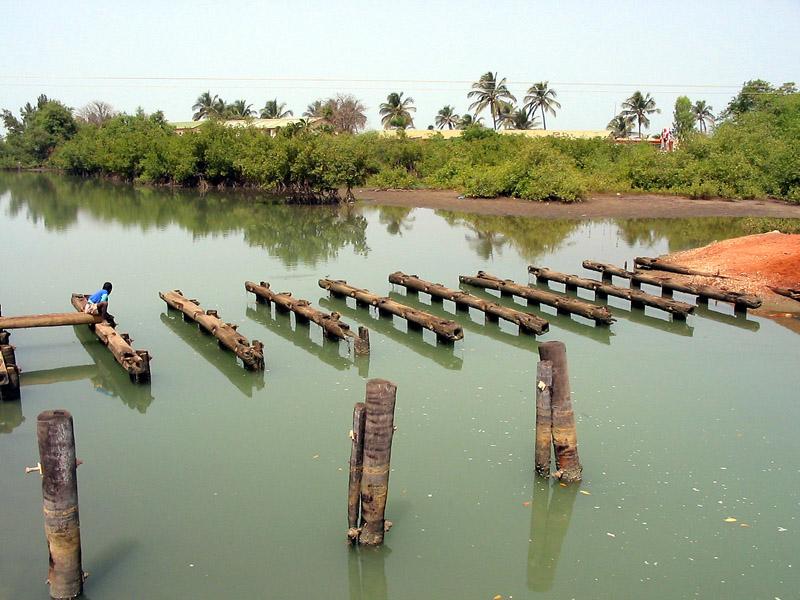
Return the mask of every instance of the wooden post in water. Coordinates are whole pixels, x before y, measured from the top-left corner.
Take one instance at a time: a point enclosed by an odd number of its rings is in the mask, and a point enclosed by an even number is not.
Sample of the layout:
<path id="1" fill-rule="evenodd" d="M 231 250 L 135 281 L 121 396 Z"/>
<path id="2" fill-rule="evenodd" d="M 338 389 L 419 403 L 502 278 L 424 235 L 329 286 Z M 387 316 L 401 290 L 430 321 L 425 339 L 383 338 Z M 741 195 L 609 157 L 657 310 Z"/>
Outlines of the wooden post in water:
<path id="1" fill-rule="evenodd" d="M 550 477 L 551 447 L 553 442 L 552 433 L 552 419 L 551 396 L 553 374 L 551 361 L 542 361 L 538 362 L 536 380 L 536 416 L 535 439 L 535 472 L 542 477 Z"/>
<path id="2" fill-rule="evenodd" d="M 366 406 L 364 402 L 359 402 L 354 405 L 353 416 L 353 428 L 350 433 L 352 441 L 350 463 L 348 494 L 348 530 L 347 534 L 350 542 L 354 544 L 358 541 L 361 494 L 362 473 L 363 469 L 364 439 L 366 412 Z"/>
<path id="3" fill-rule="evenodd" d="M 579 460 L 577 445 L 577 436 L 574 415 L 572 408 L 566 350 L 564 343 L 559 341 L 551 341 L 540 344 L 539 349 L 540 360 L 552 362 L 552 390 L 551 395 L 552 417 L 552 438 L 555 451 L 556 466 L 557 470 L 554 476 L 567 483 L 581 481 L 582 467 Z"/>
<path id="4" fill-rule="evenodd" d="M 44 521 L 49 553 L 49 568 L 48 579 L 51 599 L 69 599 L 78 597 L 82 593 L 84 576 L 81 560 L 80 524 L 79 520 L 75 444 L 72 415 L 66 410 L 49 410 L 41 413 L 37 419 L 37 433 L 41 467 Z"/>
<path id="5" fill-rule="evenodd" d="M 14 347 L 8 343 L 9 332 L 4 332 L 3 341 L 6 342 L 0 345 L 0 401 L 9 400 L 16 400 L 20 398 L 20 372 L 16 362 Z"/>
<path id="6" fill-rule="evenodd" d="M 358 331 L 358 335 L 354 341 L 354 352 L 356 356 L 370 355 L 370 348 L 369 329 L 363 326 L 359 326 Z"/>
<path id="7" fill-rule="evenodd" d="M 366 395 L 366 418 L 365 423 L 363 468 L 361 484 L 361 530 L 359 534 L 359 544 L 377 546 L 382 544 L 386 527 L 385 514 L 390 466 L 391 448 L 394 429 L 393 423 L 396 398 L 396 385 L 386 380 L 372 379 L 367 382 Z"/>

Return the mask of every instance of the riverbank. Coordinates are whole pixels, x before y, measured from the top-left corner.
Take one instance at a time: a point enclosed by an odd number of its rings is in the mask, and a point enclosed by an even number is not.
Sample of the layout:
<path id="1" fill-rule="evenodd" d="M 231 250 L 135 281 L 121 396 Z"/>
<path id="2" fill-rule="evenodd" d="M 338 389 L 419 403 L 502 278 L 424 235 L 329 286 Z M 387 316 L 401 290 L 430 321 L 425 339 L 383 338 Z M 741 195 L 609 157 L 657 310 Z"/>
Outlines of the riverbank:
<path id="1" fill-rule="evenodd" d="M 461 198 L 455 190 L 377 190 L 365 188 L 354 189 L 355 198 L 364 205 L 383 205 L 440 209 L 482 214 L 508 216 L 520 216 L 557 219 L 624 218 L 744 217 L 800 218 L 800 206 L 773 199 L 741 200 L 707 199 L 703 200 L 679 196 L 651 194 L 592 194 L 582 203 L 536 202 L 516 198 L 502 197 L 493 199 Z"/>

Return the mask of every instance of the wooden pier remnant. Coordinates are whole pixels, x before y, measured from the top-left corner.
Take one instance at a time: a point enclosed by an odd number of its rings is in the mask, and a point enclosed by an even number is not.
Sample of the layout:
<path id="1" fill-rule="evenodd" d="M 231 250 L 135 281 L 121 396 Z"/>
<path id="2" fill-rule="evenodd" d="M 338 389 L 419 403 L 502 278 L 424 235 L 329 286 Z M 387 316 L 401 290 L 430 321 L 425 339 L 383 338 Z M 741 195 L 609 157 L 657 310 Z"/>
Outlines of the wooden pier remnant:
<path id="1" fill-rule="evenodd" d="M 590 270 L 601 272 L 604 280 L 610 281 L 612 275 L 631 280 L 631 287 L 640 287 L 642 283 L 662 288 L 662 295 L 670 296 L 676 291 L 698 296 L 698 303 L 705 302 L 711 299 L 732 303 L 736 312 L 745 312 L 749 308 L 757 308 L 761 306 L 763 300 L 755 295 L 742 292 L 730 291 L 707 285 L 685 283 L 668 276 L 658 276 L 637 272 L 631 272 L 612 265 L 587 260 L 583 262 L 583 267 Z"/>
<path id="2" fill-rule="evenodd" d="M 359 402 L 354 409 L 351 457 L 350 483 L 348 493 L 348 538 L 354 543 L 372 546 L 377 546 L 383 543 L 384 535 L 391 525 L 385 518 L 392 443 L 394 428 L 394 414 L 396 398 L 396 385 L 386 380 L 372 379 L 367 382 L 363 416 L 361 416 Z M 355 501 L 355 480 L 360 477 L 359 493 L 360 513 L 352 506 Z M 357 469 L 359 455 L 363 456 L 361 469 Z M 358 433 L 363 423 L 363 434 L 360 438 Z M 358 449 L 359 439 L 362 447 Z"/>
<path id="3" fill-rule="evenodd" d="M 366 413 L 366 406 L 364 402 L 359 402 L 354 405 L 353 416 L 353 429 L 349 432 L 352 443 L 351 450 L 348 491 L 348 537 L 352 543 L 356 543 L 358 538 L 358 529 L 360 525 L 360 506 L 362 473 L 363 469 L 364 437 Z"/>
<path id="4" fill-rule="evenodd" d="M 578 452 L 577 435 L 571 397 L 565 343 L 558 341 L 551 341 L 540 344 L 539 349 L 540 361 L 550 361 L 552 370 L 551 400 L 552 414 L 552 441 L 555 453 L 556 472 L 552 475 L 566 483 L 580 481 L 582 476 L 582 467 L 579 460 Z"/>
<path id="5" fill-rule="evenodd" d="M 485 313 L 487 319 L 494 320 L 501 318 L 517 325 L 522 332 L 540 335 L 549 331 L 549 322 L 539 316 L 495 303 L 460 290 L 454 290 L 437 283 L 432 283 L 413 275 L 407 275 L 399 271 L 389 275 L 389 281 L 394 284 L 400 285 L 411 291 L 428 293 L 433 298 L 451 301 L 455 303 L 457 309 L 474 308 Z"/>
<path id="6" fill-rule="evenodd" d="M 647 257 L 635 257 L 634 264 L 636 269 L 662 271 L 694 276 L 726 278 L 718 273 L 712 273 L 700 271 L 681 265 L 669 263 L 662 259 Z"/>
<path id="7" fill-rule="evenodd" d="M 784 288 L 780 287 L 776 287 L 770 286 L 770 289 L 775 293 L 800 302 L 800 289 Z"/>
<path id="8" fill-rule="evenodd" d="M 20 370 L 17 365 L 14 347 L 6 342 L 0 345 L 0 401 L 5 401 L 18 400 L 20 397 Z M 8 342 L 9 334 L 5 332 L 1 341 Z"/>
<path id="9" fill-rule="evenodd" d="M 40 457 L 39 467 L 27 468 L 25 472 L 40 472 L 42 477 L 44 525 L 49 553 L 49 569 L 47 581 L 50 587 L 50 596 L 54 599 L 71 599 L 82 595 L 85 574 L 82 568 L 80 526 L 77 484 L 75 442 L 72 416 L 67 410 L 47 410 L 37 416 L 37 434 Z"/>
<path id="10" fill-rule="evenodd" d="M 136 383 L 147 383 L 151 380 L 150 366 L 151 356 L 147 350 L 136 350 L 131 346 L 132 340 L 127 333 L 119 334 L 108 322 L 103 321 L 89 325 L 97 337 L 109 350 L 118 362 L 128 373 L 131 380 Z M 72 294 L 71 301 L 73 307 L 82 314 L 88 297 L 86 294 Z"/>
<path id="11" fill-rule="evenodd" d="M 298 321 L 307 322 L 312 321 L 321 327 L 328 338 L 347 341 L 352 339 L 355 355 L 368 355 L 370 351 L 368 331 L 362 338 L 360 331 L 357 335 L 347 323 L 340 321 L 341 316 L 338 312 L 328 313 L 313 308 L 307 300 L 293 298 L 290 292 L 275 293 L 270 288 L 270 284 L 264 281 L 259 284 L 249 281 L 245 281 L 245 290 L 255 294 L 257 302 L 269 304 L 274 303 L 277 310 L 294 313 Z"/>
<path id="12" fill-rule="evenodd" d="M 265 370 L 265 363 L 263 353 L 263 344 L 257 340 L 253 340 L 252 345 L 247 338 L 237 332 L 237 326 L 223 321 L 218 316 L 216 310 L 203 310 L 196 300 L 186 298 L 180 290 L 159 292 L 159 297 L 164 300 L 168 307 L 178 310 L 184 314 L 184 320 L 196 322 L 200 330 L 210 334 L 218 339 L 219 345 L 230 350 L 241 360 L 247 370 Z"/>
<path id="13" fill-rule="evenodd" d="M 402 304 L 384 296 L 380 296 L 365 289 L 358 288 L 348 285 L 346 281 L 341 280 L 319 279 L 319 286 L 327 290 L 334 296 L 355 298 L 358 304 L 375 306 L 380 314 L 390 314 L 395 315 L 408 321 L 409 327 L 425 328 L 434 332 L 439 340 L 451 343 L 463 338 L 463 328 L 454 321 L 441 318 L 426 312 Z"/>
<path id="14" fill-rule="evenodd" d="M 536 387 L 535 439 L 535 472 L 542 477 L 549 477 L 550 471 L 552 436 L 552 410 L 551 401 L 552 379 L 552 362 L 543 360 L 537 364 Z"/>
<path id="15" fill-rule="evenodd" d="M 574 290 L 581 288 L 594 291 L 597 299 L 605 299 L 609 296 L 630 300 L 632 308 L 642 308 L 649 306 L 662 310 L 671 314 L 677 319 L 685 319 L 687 315 L 694 312 L 695 306 L 667 298 L 652 295 L 637 289 L 617 287 L 608 283 L 553 271 L 547 268 L 536 267 L 531 264 L 528 268 L 529 273 L 535 276 L 538 282 L 546 282 L 553 281 L 565 284 L 567 290 Z"/>
<path id="16" fill-rule="evenodd" d="M 72 313 L 58 313 L 4 317 L 0 317 L 0 329 L 12 329 L 46 327 L 59 326 L 90 325 L 103 322 L 102 317 L 95 315 L 74 312 Z"/>
<path id="17" fill-rule="evenodd" d="M 554 307 L 558 312 L 576 314 L 592 320 L 599 324 L 610 324 L 615 321 L 609 309 L 604 306 L 599 306 L 571 297 L 518 284 L 510 279 L 502 279 L 480 270 L 475 277 L 460 276 L 459 280 L 463 283 L 481 288 L 498 290 L 504 295 L 518 296 L 525 298 L 529 301 Z"/>

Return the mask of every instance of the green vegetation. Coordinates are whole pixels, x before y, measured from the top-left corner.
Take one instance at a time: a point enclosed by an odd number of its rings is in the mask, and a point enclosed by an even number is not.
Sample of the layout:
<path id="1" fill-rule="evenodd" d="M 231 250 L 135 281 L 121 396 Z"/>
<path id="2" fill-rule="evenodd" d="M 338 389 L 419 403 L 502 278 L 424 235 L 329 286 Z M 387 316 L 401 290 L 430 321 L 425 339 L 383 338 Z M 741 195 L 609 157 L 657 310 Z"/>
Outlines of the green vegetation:
<path id="1" fill-rule="evenodd" d="M 687 96 L 679 96 L 676 100 L 673 115 L 673 119 L 675 134 L 679 140 L 684 140 L 694 132 L 694 126 L 696 118 L 691 101 Z"/>

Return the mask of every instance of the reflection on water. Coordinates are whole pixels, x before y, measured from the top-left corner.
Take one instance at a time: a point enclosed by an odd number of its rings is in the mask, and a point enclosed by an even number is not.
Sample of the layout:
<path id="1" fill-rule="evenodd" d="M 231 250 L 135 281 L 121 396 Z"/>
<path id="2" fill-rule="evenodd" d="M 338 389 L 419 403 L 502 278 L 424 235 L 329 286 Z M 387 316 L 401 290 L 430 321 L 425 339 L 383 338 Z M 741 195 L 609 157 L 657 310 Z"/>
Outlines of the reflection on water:
<path id="1" fill-rule="evenodd" d="M 25 421 L 22 411 L 21 400 L 13 400 L 11 401 L 0 401 L 0 434 L 6 433 L 10 433 Z"/>
<path id="2" fill-rule="evenodd" d="M 247 244 L 265 249 L 288 265 L 304 264 L 313 265 L 320 261 L 336 257 L 340 250 L 349 246 L 355 253 L 367 255 L 369 249 L 366 240 L 366 220 L 351 204 L 340 207 L 320 206 L 288 206 L 256 194 L 212 191 L 200 197 L 195 191 L 130 186 L 95 180 L 84 180 L 46 174 L 25 174 L 21 176 L 8 175 L 0 178 L 0 196 L 9 192 L 8 215 L 17 216 L 24 210 L 28 218 L 35 223 L 42 221 L 48 230 L 66 230 L 77 222 L 80 211 L 85 211 L 97 219 L 129 226 L 137 226 L 144 230 L 176 225 L 190 232 L 196 237 L 212 236 L 242 231 Z"/>
<path id="3" fill-rule="evenodd" d="M 379 222 L 386 227 L 386 231 L 391 235 L 398 235 L 402 236 L 404 232 L 407 232 L 412 230 L 415 219 L 412 215 L 413 207 L 391 206 L 379 206 L 374 208 L 378 212 Z"/>
<path id="4" fill-rule="evenodd" d="M 246 397 L 252 397 L 255 390 L 261 390 L 265 387 L 264 371 L 249 371 L 241 367 L 235 354 L 231 352 L 221 350 L 217 341 L 213 336 L 205 335 L 199 335 L 197 326 L 184 322 L 179 312 L 170 310 L 169 314 L 161 312 L 160 319 L 165 325 L 208 362 L 216 368 Z"/>
<path id="5" fill-rule="evenodd" d="M 527 585 L 530 590 L 538 592 L 548 591 L 553 587 L 563 542 L 568 530 L 576 496 L 579 490 L 579 485 L 561 486 L 557 480 L 545 480 L 538 477 L 534 480 L 528 552 Z"/>
<path id="6" fill-rule="evenodd" d="M 387 580 L 385 572 L 385 559 L 392 552 L 386 545 L 376 548 L 364 547 L 354 547 L 349 550 L 348 563 L 348 577 L 350 600 L 388 600 L 389 596 Z"/>

